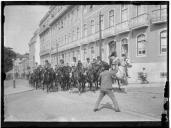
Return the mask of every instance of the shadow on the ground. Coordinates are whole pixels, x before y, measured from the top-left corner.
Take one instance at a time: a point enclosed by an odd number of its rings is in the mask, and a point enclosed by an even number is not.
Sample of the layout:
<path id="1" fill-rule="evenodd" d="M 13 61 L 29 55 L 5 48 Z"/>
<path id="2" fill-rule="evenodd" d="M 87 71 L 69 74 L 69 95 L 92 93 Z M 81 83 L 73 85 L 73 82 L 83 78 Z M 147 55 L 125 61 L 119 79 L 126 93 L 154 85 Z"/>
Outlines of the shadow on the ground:
<path id="1" fill-rule="evenodd" d="M 106 104 L 102 104 L 102 105 L 99 109 L 99 111 L 105 108 L 110 109 L 115 111 L 111 103 L 107 102 Z"/>

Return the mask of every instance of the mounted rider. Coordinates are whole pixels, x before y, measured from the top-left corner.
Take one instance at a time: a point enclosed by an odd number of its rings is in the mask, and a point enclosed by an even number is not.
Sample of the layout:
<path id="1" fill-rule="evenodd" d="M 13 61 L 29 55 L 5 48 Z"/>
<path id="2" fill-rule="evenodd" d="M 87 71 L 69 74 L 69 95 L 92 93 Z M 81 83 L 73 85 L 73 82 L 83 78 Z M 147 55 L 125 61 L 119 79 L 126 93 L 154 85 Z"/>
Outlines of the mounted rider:
<path id="1" fill-rule="evenodd" d="M 65 66 L 64 61 L 63 59 L 60 59 L 60 63 L 58 68 L 63 67 Z"/>
<path id="2" fill-rule="evenodd" d="M 122 56 L 120 60 L 121 66 L 123 66 L 125 70 L 126 76 L 129 77 L 128 74 L 128 68 L 129 64 L 127 60 L 128 60 L 125 54 L 122 54 Z"/>
<path id="3" fill-rule="evenodd" d="M 97 59 L 96 64 L 101 65 L 102 65 L 102 61 L 100 56 L 97 56 Z"/>
<path id="4" fill-rule="evenodd" d="M 71 67 L 76 67 L 77 65 L 76 57 L 73 57 L 73 62 L 71 63 Z"/>
<path id="5" fill-rule="evenodd" d="M 110 62 L 110 66 L 112 70 L 114 70 L 118 71 L 120 63 L 120 60 L 118 56 L 117 58 L 117 54 L 115 50 L 114 52 L 111 52 L 113 53 L 109 56 Z"/>
<path id="6" fill-rule="evenodd" d="M 90 61 L 90 58 L 85 59 L 88 61 L 86 62 L 84 67 L 87 69 L 89 69 L 93 66 L 92 65 Z"/>

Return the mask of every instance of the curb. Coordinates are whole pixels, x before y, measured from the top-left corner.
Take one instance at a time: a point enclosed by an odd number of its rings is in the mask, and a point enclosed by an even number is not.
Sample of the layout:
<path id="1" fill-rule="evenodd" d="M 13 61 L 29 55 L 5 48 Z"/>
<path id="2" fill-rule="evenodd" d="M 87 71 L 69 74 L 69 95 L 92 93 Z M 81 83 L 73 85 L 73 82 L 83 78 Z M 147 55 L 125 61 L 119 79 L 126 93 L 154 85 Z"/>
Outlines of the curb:
<path id="1" fill-rule="evenodd" d="M 4 96 L 8 96 L 9 95 L 21 93 L 34 90 L 36 89 L 28 89 L 30 90 L 26 90 L 13 93 L 8 94 L 4 94 Z"/>

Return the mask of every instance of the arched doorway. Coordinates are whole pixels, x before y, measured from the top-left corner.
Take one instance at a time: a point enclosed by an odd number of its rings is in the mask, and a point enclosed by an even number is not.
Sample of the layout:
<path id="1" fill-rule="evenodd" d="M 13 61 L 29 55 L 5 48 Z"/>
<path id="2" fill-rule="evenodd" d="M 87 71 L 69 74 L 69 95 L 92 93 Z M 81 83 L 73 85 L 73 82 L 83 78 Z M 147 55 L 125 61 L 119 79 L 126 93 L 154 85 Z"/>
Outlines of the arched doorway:
<path id="1" fill-rule="evenodd" d="M 128 56 L 128 39 L 125 38 L 121 40 L 121 54 L 125 54 L 127 58 Z"/>
<path id="2" fill-rule="evenodd" d="M 111 41 L 109 44 L 109 54 L 110 56 L 112 52 L 116 51 L 116 41 Z"/>

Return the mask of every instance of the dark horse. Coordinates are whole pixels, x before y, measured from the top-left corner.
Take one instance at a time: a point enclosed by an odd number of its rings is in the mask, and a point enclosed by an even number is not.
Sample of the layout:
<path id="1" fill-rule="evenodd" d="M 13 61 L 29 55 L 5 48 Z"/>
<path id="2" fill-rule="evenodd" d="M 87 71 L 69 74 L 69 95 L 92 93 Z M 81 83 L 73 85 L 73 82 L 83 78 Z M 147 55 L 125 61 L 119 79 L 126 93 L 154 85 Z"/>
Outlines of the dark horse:
<path id="1" fill-rule="evenodd" d="M 91 67 L 91 69 L 90 67 L 87 71 L 87 82 L 88 82 L 90 86 L 90 90 L 92 90 L 93 83 L 94 85 L 95 83 L 95 88 L 96 90 L 100 87 L 98 86 L 100 83 L 100 81 L 98 81 L 99 76 L 102 71 L 102 68 L 106 66 L 109 66 L 108 63 L 107 63 L 103 61 L 99 64 L 93 63 Z"/>
<path id="2" fill-rule="evenodd" d="M 75 84 L 79 91 L 79 93 L 80 93 L 84 92 L 85 88 L 86 79 L 85 68 L 83 68 L 82 64 L 78 64 L 74 69 L 73 67 L 72 74 L 72 80 L 74 84 Z"/>
<path id="3" fill-rule="evenodd" d="M 44 90 L 44 85 L 46 85 L 47 91 L 48 93 L 50 89 L 53 88 L 54 78 L 55 80 L 54 75 L 55 74 L 52 68 L 45 68 L 43 74 L 43 88 Z"/>

